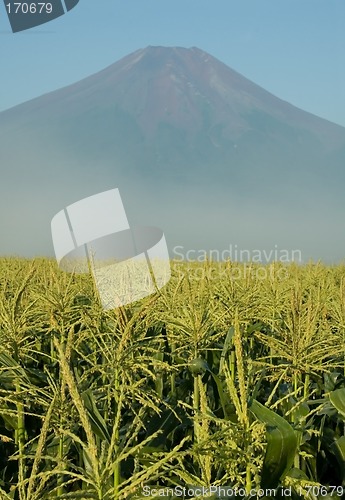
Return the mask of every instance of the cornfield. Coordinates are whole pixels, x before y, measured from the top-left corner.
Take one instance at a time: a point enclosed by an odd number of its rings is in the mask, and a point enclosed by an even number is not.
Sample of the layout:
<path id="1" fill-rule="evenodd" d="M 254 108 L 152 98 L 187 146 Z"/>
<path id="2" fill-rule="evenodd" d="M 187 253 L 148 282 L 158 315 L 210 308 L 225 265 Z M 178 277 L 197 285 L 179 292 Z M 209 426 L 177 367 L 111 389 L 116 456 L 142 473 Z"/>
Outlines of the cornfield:
<path id="1" fill-rule="evenodd" d="M 172 263 L 172 278 L 164 288 L 136 303 L 108 311 L 103 310 L 90 276 L 62 273 L 52 259 L 1 258 L 0 268 L 0 498 L 21 500 L 82 499 L 114 500 L 149 498 L 261 498 L 289 496 L 293 498 L 345 498 L 345 267 L 311 263 L 303 265 L 274 263 L 267 264 L 264 276 L 257 265 L 226 262 Z"/>

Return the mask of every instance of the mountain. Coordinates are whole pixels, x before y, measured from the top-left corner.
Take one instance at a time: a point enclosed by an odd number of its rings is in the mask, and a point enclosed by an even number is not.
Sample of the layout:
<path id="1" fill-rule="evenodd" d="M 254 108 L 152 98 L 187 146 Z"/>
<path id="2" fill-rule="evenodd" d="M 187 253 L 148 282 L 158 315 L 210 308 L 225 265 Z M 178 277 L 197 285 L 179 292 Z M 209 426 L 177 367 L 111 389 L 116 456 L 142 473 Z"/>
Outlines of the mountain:
<path id="1" fill-rule="evenodd" d="M 49 221 L 56 211 L 81 198 L 112 187 L 119 187 L 129 216 L 137 223 L 155 224 L 165 229 L 167 240 L 171 237 L 172 244 L 192 248 L 223 248 L 233 244 L 254 248 L 260 245 L 304 246 L 308 256 L 317 256 L 321 244 L 325 258 L 330 254 L 323 235 L 311 232 L 325 230 L 329 239 L 332 226 L 335 232 L 342 204 L 342 189 L 345 179 L 345 128 L 301 110 L 271 94 L 200 49 L 150 47 L 134 52 L 100 72 L 72 85 L 42 96 L 0 113 L 0 161 L 4 191 L 0 208 L 11 216 L 2 222 L 0 253 L 11 251 L 45 252 L 49 246 Z M 332 241 L 340 239 L 339 231 Z"/>

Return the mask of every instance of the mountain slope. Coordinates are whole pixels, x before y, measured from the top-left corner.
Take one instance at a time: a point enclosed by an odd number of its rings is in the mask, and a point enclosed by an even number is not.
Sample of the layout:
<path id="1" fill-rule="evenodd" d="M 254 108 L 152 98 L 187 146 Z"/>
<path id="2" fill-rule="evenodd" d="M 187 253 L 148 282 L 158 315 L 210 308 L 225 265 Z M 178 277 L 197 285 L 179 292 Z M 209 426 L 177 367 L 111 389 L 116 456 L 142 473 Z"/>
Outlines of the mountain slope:
<path id="1" fill-rule="evenodd" d="M 181 211 L 194 229 L 196 239 L 190 238 L 190 244 L 200 242 L 198 220 L 210 218 L 211 206 L 200 207 L 200 200 L 212 199 L 211 205 L 221 201 L 218 211 L 232 213 L 228 199 L 236 200 L 235 205 L 265 206 L 263 199 L 270 200 L 264 215 L 281 205 L 282 214 L 286 213 L 286 207 L 294 203 L 302 209 L 321 196 L 336 202 L 344 184 L 345 146 L 345 129 L 297 108 L 269 93 L 200 49 L 149 47 L 131 54 L 100 72 L 72 85 L 45 95 L 0 113 L 0 162 L 4 186 L 16 200 L 16 209 L 25 202 L 33 220 L 37 219 L 37 201 L 40 196 L 46 199 L 48 217 L 65 205 L 97 191 L 117 186 L 124 191 L 134 217 L 143 214 L 171 230 L 175 241 L 179 240 L 181 217 L 175 221 L 170 220 L 178 196 Z M 137 195 L 150 198 L 143 213 Z M 35 227 L 35 223 L 27 220 L 27 226 Z M 210 229 L 210 237 L 216 239 L 215 232 Z"/>

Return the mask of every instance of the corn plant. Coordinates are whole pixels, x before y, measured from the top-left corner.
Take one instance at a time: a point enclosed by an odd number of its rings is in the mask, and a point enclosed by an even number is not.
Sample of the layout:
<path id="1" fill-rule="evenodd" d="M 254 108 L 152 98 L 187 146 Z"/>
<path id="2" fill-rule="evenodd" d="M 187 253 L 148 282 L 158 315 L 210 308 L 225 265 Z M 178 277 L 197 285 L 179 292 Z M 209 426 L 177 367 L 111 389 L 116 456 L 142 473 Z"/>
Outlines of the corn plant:
<path id="1" fill-rule="evenodd" d="M 345 475 L 344 401 L 345 379 L 345 286 L 343 266 L 268 264 L 266 275 L 260 275 L 257 263 L 244 264 L 232 262 L 172 263 L 172 277 L 167 286 L 139 302 L 110 311 L 103 311 L 90 276 L 62 273 L 52 260 L 3 258 L 0 266 L 0 498 L 16 500 L 41 500 L 71 498 L 112 500 L 143 498 L 144 485 L 154 488 L 230 486 L 242 488 L 245 497 L 254 489 L 291 487 L 295 498 L 314 498 L 307 486 L 338 486 L 336 493 L 340 499 Z"/>

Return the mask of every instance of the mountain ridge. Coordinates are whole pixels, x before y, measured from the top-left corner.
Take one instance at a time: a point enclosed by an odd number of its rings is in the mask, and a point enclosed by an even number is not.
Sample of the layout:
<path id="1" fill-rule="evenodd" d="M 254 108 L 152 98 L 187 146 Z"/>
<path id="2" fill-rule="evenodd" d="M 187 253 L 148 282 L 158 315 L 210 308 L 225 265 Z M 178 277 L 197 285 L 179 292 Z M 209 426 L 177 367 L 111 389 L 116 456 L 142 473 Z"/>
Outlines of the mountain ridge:
<path id="1" fill-rule="evenodd" d="M 306 122 L 317 119 L 327 124 L 332 127 L 335 134 L 345 128 L 326 119 L 309 112 L 303 110 L 267 91 L 206 52 L 196 47 L 187 48 L 179 47 L 147 46 L 147 48 L 139 49 L 92 75 L 65 86 L 24 102 L 1 112 L 0 117 L 5 119 L 15 111 L 21 111 L 26 112 L 32 110 L 33 106 L 38 103 L 44 103 L 50 105 L 52 101 L 62 99 L 66 97 L 67 101 L 71 100 L 71 96 L 76 97 L 74 90 L 76 90 L 79 98 L 81 86 L 85 93 L 85 86 L 92 94 L 92 84 L 95 83 L 101 89 L 110 84 L 116 84 L 121 78 L 121 73 L 126 74 L 134 65 L 138 66 L 140 62 L 145 64 L 146 71 L 149 57 L 152 61 L 159 59 L 159 57 L 173 60 L 173 54 L 177 55 L 178 58 L 184 62 L 185 70 L 190 72 L 190 67 L 185 63 L 194 62 L 195 68 L 195 56 L 201 64 L 199 68 L 205 70 L 207 75 L 207 68 L 204 63 L 212 62 L 211 68 L 215 64 L 225 72 L 227 77 L 231 76 L 231 83 L 233 87 L 238 88 L 243 92 L 255 92 L 257 101 L 255 104 L 259 107 L 263 105 L 260 100 L 264 101 L 271 100 L 271 110 L 277 115 L 285 115 L 285 118 L 289 118 L 289 114 L 297 111 L 303 113 Z M 187 57 L 181 58 L 182 53 Z M 165 62 L 165 66 L 172 64 Z M 133 106 L 138 103 L 132 102 Z M 216 86 L 216 81 L 212 83 Z M 204 75 L 196 75 L 200 77 Z"/>
<path id="2" fill-rule="evenodd" d="M 252 231 L 255 235 L 258 227 L 271 217 L 270 212 L 279 213 L 289 228 L 286 235 L 298 231 L 292 212 L 296 218 L 307 209 L 312 213 L 320 213 L 319 198 L 328 204 L 325 210 L 339 212 L 345 180 L 345 128 L 302 110 L 266 91 L 206 52 L 197 48 L 159 47 L 139 49 L 89 77 L 11 108 L 0 113 L 0 164 L 5 173 L 2 177 L 3 197 L 0 208 L 14 211 L 16 224 L 23 228 L 23 209 L 25 213 L 25 231 L 38 232 L 38 227 L 49 226 L 49 219 L 63 207 L 79 199 L 112 187 L 119 187 L 126 197 L 133 220 L 143 223 L 141 215 L 168 231 L 172 242 L 188 241 L 190 245 L 206 248 L 211 236 L 216 246 L 225 238 L 222 227 L 236 228 L 237 239 L 241 237 L 240 214 L 236 223 L 230 216 L 240 207 L 251 207 L 256 214 L 247 215 L 242 225 L 246 233 L 255 219 Z M 220 228 L 207 226 L 207 234 L 203 234 L 201 220 L 210 221 L 213 215 Z M 7 247 L 13 239 L 25 237 L 9 235 L 8 224 L 3 223 L 8 242 Z M 181 229 L 181 217 L 188 222 L 188 229 Z M 141 196 L 145 197 L 144 205 L 137 211 Z M 42 214 L 38 207 L 43 202 L 47 208 Z M 172 213 L 180 213 L 179 220 L 172 220 Z M 266 234 L 266 241 L 275 236 Z M 11 193 L 11 199 L 6 201 L 7 193 Z"/>

